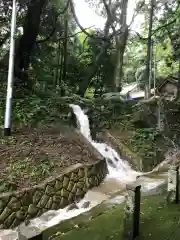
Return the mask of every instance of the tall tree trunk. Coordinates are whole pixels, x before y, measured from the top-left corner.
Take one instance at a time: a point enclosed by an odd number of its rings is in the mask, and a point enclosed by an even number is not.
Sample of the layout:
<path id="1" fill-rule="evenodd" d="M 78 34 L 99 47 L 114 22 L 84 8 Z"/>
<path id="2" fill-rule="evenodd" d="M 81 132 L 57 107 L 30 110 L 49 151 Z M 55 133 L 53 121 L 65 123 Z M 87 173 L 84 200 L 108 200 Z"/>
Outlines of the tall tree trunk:
<path id="1" fill-rule="evenodd" d="M 67 76 L 67 58 L 68 52 L 67 48 L 68 42 L 68 19 L 67 19 L 68 17 L 67 12 L 64 17 L 64 24 L 65 28 L 64 35 L 64 56 L 63 67 L 63 71 L 62 75 L 63 73 L 62 79 L 63 77 L 63 82 L 66 82 Z M 65 95 L 65 91 L 62 85 L 61 88 L 61 94 L 62 96 Z"/>
<path id="2" fill-rule="evenodd" d="M 114 87 L 114 91 L 121 91 L 121 83 L 123 76 L 123 65 L 124 53 L 127 41 L 128 35 L 128 26 L 126 22 L 127 18 L 127 10 L 128 0 L 122 0 L 121 2 L 120 11 L 121 9 L 121 14 L 119 23 L 121 27 L 121 33 L 120 35 L 116 37 L 116 64 L 114 72 L 114 79 L 113 83 Z"/>
<path id="3" fill-rule="evenodd" d="M 32 90 L 32 83 L 29 81 L 28 76 L 28 69 L 30 61 L 30 56 L 36 40 L 39 31 L 40 23 L 40 19 L 42 12 L 42 10 L 45 6 L 47 1 L 45 0 L 31 0 L 28 7 L 27 13 L 25 17 L 23 28 L 23 34 L 20 38 L 16 50 L 14 75 L 15 79 L 15 86 L 19 88 L 23 87 L 27 90 Z"/>
<path id="4" fill-rule="evenodd" d="M 109 42 L 105 42 L 102 47 L 100 52 L 97 57 L 94 63 L 93 62 L 87 70 L 87 76 L 89 76 L 84 79 L 83 80 L 79 87 L 78 94 L 83 97 L 84 97 L 86 91 L 89 86 L 90 83 L 92 79 L 95 75 L 99 68 L 100 63 L 102 62 L 102 58 L 103 58 L 109 45 Z"/>
<path id="5" fill-rule="evenodd" d="M 177 83 L 178 89 L 176 99 L 177 101 L 180 97 L 180 58 L 178 58 L 178 85 Z"/>
<path id="6" fill-rule="evenodd" d="M 68 41 L 68 23 L 67 16 L 65 16 L 64 23 L 65 27 L 64 38 L 64 56 L 63 71 L 63 81 L 66 82 L 67 72 L 67 55 L 68 53 L 67 49 Z"/>
<path id="7" fill-rule="evenodd" d="M 145 84 L 145 99 L 148 99 L 150 96 L 150 92 L 151 90 L 149 85 L 150 79 L 150 70 L 151 72 L 150 65 L 151 57 L 152 41 L 152 31 L 153 19 L 155 3 L 155 0 L 151 0 L 151 6 L 149 20 L 149 26 L 148 35 L 147 52 L 147 60 L 146 65 L 145 80 L 144 78 Z"/>
<path id="8" fill-rule="evenodd" d="M 58 85 L 60 85 L 62 81 L 63 68 L 64 56 L 64 44 L 62 44 L 61 47 L 61 59 L 60 68 L 60 72 L 59 76 Z"/>
<path id="9" fill-rule="evenodd" d="M 55 85 L 54 83 L 55 87 L 57 84 L 59 87 L 59 71 L 60 65 L 61 51 L 61 40 L 59 39 L 58 45 L 57 60 L 56 72 L 55 77 Z"/>
<path id="10" fill-rule="evenodd" d="M 98 70 L 104 56 L 110 43 L 109 41 L 105 41 L 102 45 L 101 49 L 98 55 L 97 56 L 95 61 L 88 67 L 87 72 L 87 76 L 86 78 L 82 80 L 81 84 L 79 85 L 79 89 L 77 93 L 79 95 L 83 97 L 84 97 L 86 91 L 93 77 L 94 77 Z M 108 37 L 110 27 L 111 23 L 111 21 L 109 18 L 106 23 L 104 31 L 104 36 L 106 40 Z"/>

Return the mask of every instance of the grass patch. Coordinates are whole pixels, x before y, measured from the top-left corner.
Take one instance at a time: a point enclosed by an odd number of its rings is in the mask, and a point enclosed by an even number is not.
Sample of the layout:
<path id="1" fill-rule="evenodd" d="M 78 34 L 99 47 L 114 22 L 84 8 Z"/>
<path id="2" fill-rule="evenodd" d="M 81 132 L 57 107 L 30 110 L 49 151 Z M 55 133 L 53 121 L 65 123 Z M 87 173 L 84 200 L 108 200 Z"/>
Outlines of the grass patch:
<path id="1" fill-rule="evenodd" d="M 180 240 L 180 205 L 167 205 L 164 196 L 151 196 L 151 197 L 142 198 L 141 209 L 140 237 L 139 235 L 138 240 L 146 239 L 150 239 L 157 240 L 155 239 L 170 240 Z M 117 206 L 101 215 L 93 219 L 87 224 L 83 225 L 82 227 L 78 226 L 74 229 L 66 233 L 58 233 L 60 234 L 52 239 L 54 240 L 77 240 L 81 239 L 92 240 L 99 240 L 112 239 L 116 240 L 123 239 L 123 218 L 124 214 L 123 205 L 123 204 Z"/>

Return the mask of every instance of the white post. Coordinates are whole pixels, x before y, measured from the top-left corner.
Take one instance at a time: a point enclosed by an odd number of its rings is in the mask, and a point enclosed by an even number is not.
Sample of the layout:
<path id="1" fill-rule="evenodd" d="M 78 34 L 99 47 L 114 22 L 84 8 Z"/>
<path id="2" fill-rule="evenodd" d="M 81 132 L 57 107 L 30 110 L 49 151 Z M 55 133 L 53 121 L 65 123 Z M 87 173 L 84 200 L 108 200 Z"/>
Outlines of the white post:
<path id="1" fill-rule="evenodd" d="M 6 104 L 5 112 L 4 129 L 4 135 L 6 136 L 10 136 L 11 134 L 11 114 L 12 96 L 13 83 L 14 73 L 14 63 L 15 45 L 15 38 L 16 20 L 16 0 L 13 0 L 12 14 L 11 27 L 11 32 L 10 47 L 9 60 L 8 79 L 7 87 Z"/>
<path id="2" fill-rule="evenodd" d="M 151 95 L 151 88 L 152 74 L 152 64 L 153 58 L 152 60 L 153 53 L 153 49 L 154 45 L 153 40 L 152 38 L 151 43 L 150 58 L 150 64 L 149 62 L 150 67 L 149 78 L 149 91 L 150 95 L 149 98 Z"/>
<path id="3" fill-rule="evenodd" d="M 154 97 L 155 95 L 156 81 L 156 53 L 154 50 Z M 155 48 L 154 49 L 155 51 Z"/>

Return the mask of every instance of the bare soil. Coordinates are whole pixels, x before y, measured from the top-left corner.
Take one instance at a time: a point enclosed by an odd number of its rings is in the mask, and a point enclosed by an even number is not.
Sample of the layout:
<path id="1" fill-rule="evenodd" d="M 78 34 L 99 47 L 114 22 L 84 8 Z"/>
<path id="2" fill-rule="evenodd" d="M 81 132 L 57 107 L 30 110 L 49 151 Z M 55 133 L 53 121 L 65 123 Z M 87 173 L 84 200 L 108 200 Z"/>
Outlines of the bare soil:
<path id="1" fill-rule="evenodd" d="M 81 135 L 77 133 L 74 129 L 66 126 L 57 127 L 53 127 L 38 129 L 20 129 L 13 132 L 12 137 L 4 138 L 6 137 L 0 139 L 0 192 L 6 192 L 32 186 L 37 184 L 49 177 L 56 177 L 64 168 L 77 163 L 87 163 L 92 162 L 93 159 L 97 160 L 92 151 L 89 150 L 88 145 Z"/>

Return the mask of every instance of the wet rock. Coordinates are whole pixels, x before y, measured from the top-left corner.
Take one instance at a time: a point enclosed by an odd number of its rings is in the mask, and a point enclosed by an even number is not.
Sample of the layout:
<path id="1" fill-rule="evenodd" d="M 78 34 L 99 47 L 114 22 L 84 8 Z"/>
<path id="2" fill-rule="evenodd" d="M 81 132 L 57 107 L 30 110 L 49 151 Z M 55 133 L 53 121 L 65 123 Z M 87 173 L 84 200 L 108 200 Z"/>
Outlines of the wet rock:
<path id="1" fill-rule="evenodd" d="M 30 224 L 30 220 L 28 219 L 27 219 L 24 221 L 25 225 L 26 226 Z"/>
<path id="2" fill-rule="evenodd" d="M 117 157 L 114 157 L 114 159 L 117 163 L 119 161 Z"/>
<path id="3" fill-rule="evenodd" d="M 107 159 L 108 163 L 112 165 L 113 163 L 111 159 Z"/>
<path id="4" fill-rule="evenodd" d="M 78 128 L 78 125 L 76 116 L 71 108 L 69 115 L 68 113 L 68 117 L 69 119 L 71 124 L 76 128 Z"/>
<path id="5" fill-rule="evenodd" d="M 79 209 L 77 205 L 74 203 L 70 204 L 67 208 L 67 211 L 70 211 L 75 209 Z"/>
<path id="6" fill-rule="evenodd" d="M 82 206 L 82 208 L 88 208 L 90 205 L 90 201 L 86 201 L 88 202 L 84 202 Z"/>
<path id="7" fill-rule="evenodd" d="M 107 159 L 108 163 L 113 167 L 115 168 L 116 167 L 112 160 L 111 159 Z"/>

